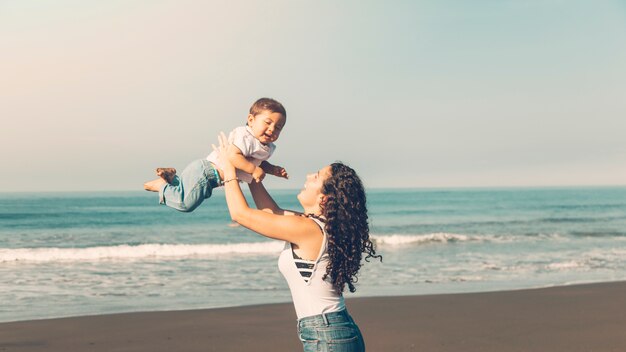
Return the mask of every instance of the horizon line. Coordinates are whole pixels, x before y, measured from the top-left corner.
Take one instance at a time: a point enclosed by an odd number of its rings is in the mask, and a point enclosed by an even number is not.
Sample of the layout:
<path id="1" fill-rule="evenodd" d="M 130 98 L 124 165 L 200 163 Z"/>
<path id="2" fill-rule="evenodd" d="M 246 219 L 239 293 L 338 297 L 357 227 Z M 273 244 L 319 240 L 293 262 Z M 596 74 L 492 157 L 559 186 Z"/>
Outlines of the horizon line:
<path id="1" fill-rule="evenodd" d="M 474 189 L 537 189 L 592 188 L 619 188 L 626 187 L 626 184 L 612 184 L 606 185 L 590 184 L 588 185 L 580 184 L 578 185 L 510 185 L 488 186 L 411 186 L 389 187 L 365 187 L 366 191 L 369 190 L 451 190 Z M 0 194 L 23 194 L 44 193 L 48 194 L 55 193 L 105 193 L 128 192 L 146 192 L 148 191 L 137 189 L 120 189 L 116 190 L 26 190 L 10 191 L 0 190 Z M 299 191 L 300 188 L 267 187 L 268 190 L 283 191 Z M 216 188 L 215 191 L 223 191 L 222 188 Z M 250 191 L 244 188 L 243 191 Z"/>

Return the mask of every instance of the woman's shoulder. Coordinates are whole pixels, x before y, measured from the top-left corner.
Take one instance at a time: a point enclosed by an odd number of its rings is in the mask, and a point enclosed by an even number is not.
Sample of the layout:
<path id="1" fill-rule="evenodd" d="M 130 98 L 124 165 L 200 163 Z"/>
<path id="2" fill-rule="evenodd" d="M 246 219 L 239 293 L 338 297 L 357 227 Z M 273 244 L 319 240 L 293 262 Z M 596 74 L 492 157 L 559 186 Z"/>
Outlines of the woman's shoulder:
<path id="1" fill-rule="evenodd" d="M 324 217 L 315 215 L 313 214 L 304 214 L 305 217 L 311 220 L 319 227 L 323 234 L 326 234 L 325 226 L 326 220 Z"/>

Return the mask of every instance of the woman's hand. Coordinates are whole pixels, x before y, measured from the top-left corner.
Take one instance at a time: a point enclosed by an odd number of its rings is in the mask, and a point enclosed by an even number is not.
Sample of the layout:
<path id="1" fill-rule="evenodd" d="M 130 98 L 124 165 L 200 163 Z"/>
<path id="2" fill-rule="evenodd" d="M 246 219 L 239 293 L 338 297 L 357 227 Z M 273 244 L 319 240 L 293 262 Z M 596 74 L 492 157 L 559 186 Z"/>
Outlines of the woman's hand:
<path id="1" fill-rule="evenodd" d="M 223 131 L 219 133 L 218 138 L 219 146 L 216 147 L 213 143 L 212 146 L 213 149 L 218 152 L 219 158 L 223 168 L 222 172 L 223 172 L 225 180 L 229 180 L 236 177 L 235 168 L 231 162 L 228 156 L 228 149 L 231 144 Z"/>
<path id="2" fill-rule="evenodd" d="M 257 166 L 252 174 L 253 179 L 258 183 L 262 182 L 264 178 L 266 173 L 263 168 Z"/>

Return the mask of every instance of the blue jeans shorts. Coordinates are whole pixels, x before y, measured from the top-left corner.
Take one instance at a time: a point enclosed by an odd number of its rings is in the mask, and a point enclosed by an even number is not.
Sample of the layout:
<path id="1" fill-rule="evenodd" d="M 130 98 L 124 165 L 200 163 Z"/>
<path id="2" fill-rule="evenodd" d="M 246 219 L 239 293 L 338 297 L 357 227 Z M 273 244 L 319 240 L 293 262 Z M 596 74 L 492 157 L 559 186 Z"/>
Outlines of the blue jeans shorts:
<path id="1" fill-rule="evenodd" d="M 219 174 L 211 162 L 205 159 L 199 159 L 192 162 L 179 174 L 177 174 L 171 184 L 166 184 L 159 192 L 160 203 L 183 212 L 191 212 L 200 205 L 203 201 L 211 196 L 213 188 L 220 186 L 220 179 Z"/>
<path id="2" fill-rule="evenodd" d="M 298 321 L 298 334 L 304 348 L 304 352 L 324 352 L 328 351 L 341 352 L 361 352 L 365 351 L 365 344 L 361 333 L 358 327 L 345 308 L 341 311 L 312 316 L 303 318 Z"/>

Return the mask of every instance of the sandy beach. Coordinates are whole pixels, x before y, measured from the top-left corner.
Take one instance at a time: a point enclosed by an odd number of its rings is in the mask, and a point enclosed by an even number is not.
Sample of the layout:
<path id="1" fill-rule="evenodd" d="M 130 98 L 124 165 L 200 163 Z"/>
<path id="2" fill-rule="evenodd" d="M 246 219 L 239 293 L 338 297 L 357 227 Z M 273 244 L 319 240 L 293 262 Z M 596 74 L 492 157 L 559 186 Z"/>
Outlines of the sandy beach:
<path id="1" fill-rule="evenodd" d="M 347 300 L 348 307 L 364 333 L 368 351 L 626 351 L 626 282 L 616 282 L 501 292 L 393 297 L 356 298 Z M 218 309 L 182 311 L 133 313 L 4 323 L 0 324 L 0 351 L 276 351 L 295 351 L 302 350 L 296 334 L 296 318 L 292 305 L 288 303 Z"/>

